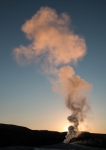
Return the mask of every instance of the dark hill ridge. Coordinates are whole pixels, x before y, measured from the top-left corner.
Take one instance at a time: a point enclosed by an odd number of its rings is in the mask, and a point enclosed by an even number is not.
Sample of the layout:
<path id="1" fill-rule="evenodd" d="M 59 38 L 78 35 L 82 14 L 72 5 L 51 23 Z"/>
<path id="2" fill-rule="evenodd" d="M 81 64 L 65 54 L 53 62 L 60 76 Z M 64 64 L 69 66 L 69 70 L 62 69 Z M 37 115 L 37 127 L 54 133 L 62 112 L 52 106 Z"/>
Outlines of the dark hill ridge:
<path id="1" fill-rule="evenodd" d="M 0 147 L 17 146 L 25 146 L 34 147 L 38 146 L 36 147 L 47 145 L 59 143 L 63 141 L 66 134 L 66 132 L 62 132 L 62 133 L 54 131 L 40 130 L 32 130 L 25 127 L 23 127 L 15 125 L 0 124 Z"/>
<path id="2" fill-rule="evenodd" d="M 65 138 L 66 134 L 67 134 L 66 132 L 62 132 L 62 133 L 54 131 L 40 130 L 32 130 L 25 127 L 23 127 L 15 125 L 0 124 L 0 147 L 11 147 L 16 146 L 21 147 L 19 146 L 30 147 L 38 147 L 47 148 L 45 147 L 51 148 L 46 145 L 50 145 L 57 144 L 57 146 L 59 149 L 58 145 L 59 144 L 57 143 L 62 143 Z M 86 132 L 82 132 L 77 138 L 73 138 L 70 142 L 78 145 L 83 145 L 93 147 L 101 148 L 106 148 L 106 134 L 98 134 Z M 64 146 L 63 150 L 64 149 L 68 149 L 64 147 L 67 147 L 69 145 L 65 144 L 67 145 L 63 144 L 63 145 L 60 144 L 60 148 L 62 146 L 62 147 Z M 72 148 L 72 145 L 71 146 Z"/>
<path id="3" fill-rule="evenodd" d="M 72 138 L 74 139 L 70 140 L 70 143 L 75 143 L 81 145 L 90 146 L 91 147 L 106 148 L 106 134 L 102 134 L 92 133 L 87 132 L 83 132 L 76 138 Z"/>

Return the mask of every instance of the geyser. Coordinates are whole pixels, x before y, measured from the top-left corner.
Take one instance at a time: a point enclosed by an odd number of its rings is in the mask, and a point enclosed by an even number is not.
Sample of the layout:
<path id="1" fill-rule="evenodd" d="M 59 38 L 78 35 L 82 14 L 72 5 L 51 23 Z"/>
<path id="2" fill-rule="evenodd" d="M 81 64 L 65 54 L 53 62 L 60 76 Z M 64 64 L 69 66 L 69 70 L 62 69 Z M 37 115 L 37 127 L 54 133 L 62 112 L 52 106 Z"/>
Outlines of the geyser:
<path id="1" fill-rule="evenodd" d="M 73 124 L 69 127 L 69 131 L 66 137 L 67 139 L 64 141 L 67 142 L 74 136 L 77 136 L 79 123 L 84 121 L 86 111 L 90 108 L 87 102 L 86 95 L 85 93 L 91 89 L 91 85 L 82 79 L 77 75 L 76 76 L 74 70 L 71 66 L 72 63 L 77 63 L 78 60 L 83 58 L 83 57 L 86 53 L 86 46 L 84 38 L 80 37 L 79 35 L 75 34 L 72 28 L 71 27 L 71 20 L 69 15 L 65 13 L 63 13 L 59 15 L 57 13 L 54 9 L 47 7 L 41 7 L 39 11 L 36 12 L 32 18 L 26 21 L 22 26 L 22 30 L 26 35 L 27 38 L 31 41 L 30 45 L 26 46 L 21 45 L 13 50 L 13 55 L 17 62 L 21 65 L 23 65 L 34 62 L 39 63 L 43 72 L 46 74 L 49 80 L 52 85 L 52 89 L 56 92 L 63 94 L 67 97 L 66 100 L 66 104 L 67 108 L 71 110 L 71 116 L 68 117 L 68 120 Z"/>

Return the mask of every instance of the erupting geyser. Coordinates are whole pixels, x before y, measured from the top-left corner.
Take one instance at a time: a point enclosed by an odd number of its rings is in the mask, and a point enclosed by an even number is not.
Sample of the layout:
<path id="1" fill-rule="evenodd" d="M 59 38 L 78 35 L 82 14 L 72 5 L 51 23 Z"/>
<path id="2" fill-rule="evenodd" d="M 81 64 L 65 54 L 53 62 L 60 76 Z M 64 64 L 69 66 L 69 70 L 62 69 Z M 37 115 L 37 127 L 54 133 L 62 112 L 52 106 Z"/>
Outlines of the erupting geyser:
<path id="1" fill-rule="evenodd" d="M 70 140 L 71 139 L 75 137 L 77 137 L 78 133 L 77 129 L 76 131 L 74 127 L 75 126 L 69 126 L 68 128 L 68 132 L 66 136 L 66 140 L 65 138 L 64 143 L 68 143 Z"/>
<path id="2" fill-rule="evenodd" d="M 73 102 L 74 100 L 75 99 L 71 99 L 70 96 L 68 96 L 67 101 L 68 105 L 67 105 L 71 111 L 72 113 L 68 118 L 69 122 L 74 126 L 69 126 L 68 128 L 68 132 L 66 136 L 66 140 L 65 138 L 64 143 L 66 143 L 70 141 L 70 139 L 71 139 L 78 136 L 80 134 L 79 129 L 78 130 L 79 123 L 84 121 L 84 119 L 86 112 L 85 113 L 84 108 L 85 110 L 89 110 L 89 105 L 87 103 L 86 98 L 77 99 L 77 102 Z"/>
<path id="3" fill-rule="evenodd" d="M 86 95 L 85 93 L 91 89 L 91 85 L 82 79 L 77 75 L 76 76 L 74 70 L 71 66 L 72 62 L 77 63 L 78 60 L 83 58 L 83 57 L 86 53 L 86 46 L 84 38 L 80 37 L 80 36 L 75 34 L 71 28 L 70 23 L 71 25 L 71 20 L 68 14 L 64 13 L 58 15 L 55 10 L 48 7 L 41 7 L 39 11 L 29 20 L 26 21 L 22 26 L 22 30 L 26 35 L 27 38 L 33 42 L 30 45 L 26 46 L 21 45 L 20 47 L 14 49 L 13 53 L 15 60 L 16 58 L 17 63 L 24 65 L 33 62 L 39 63 L 43 72 L 47 75 L 52 85 L 53 90 L 60 93 L 65 95 L 67 97 L 66 100 L 66 104 L 67 108 L 71 111 L 71 116 L 68 117 L 68 119 L 72 125 L 72 126 L 69 127 L 69 131 L 64 142 L 68 142 L 73 137 L 77 136 L 78 132 L 78 127 L 79 123 L 84 121 L 86 111 L 90 108 L 87 102 Z"/>

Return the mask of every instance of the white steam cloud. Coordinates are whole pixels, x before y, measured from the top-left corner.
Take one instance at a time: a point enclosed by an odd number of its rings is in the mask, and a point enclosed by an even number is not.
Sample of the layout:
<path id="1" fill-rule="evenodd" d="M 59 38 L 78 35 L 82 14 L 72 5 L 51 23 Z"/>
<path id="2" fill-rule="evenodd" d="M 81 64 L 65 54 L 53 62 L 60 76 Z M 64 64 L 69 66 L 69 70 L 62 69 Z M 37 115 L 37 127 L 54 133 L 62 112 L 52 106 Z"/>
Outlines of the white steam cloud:
<path id="1" fill-rule="evenodd" d="M 18 63 L 22 65 L 34 62 L 43 62 L 41 65 L 42 70 L 48 75 L 51 75 L 55 77 L 50 81 L 52 84 L 53 90 L 67 95 L 66 104 L 66 106 L 70 109 L 72 114 L 68 118 L 68 120 L 73 124 L 71 125 L 74 125 L 69 127 L 69 131 L 64 142 L 68 142 L 73 137 L 77 136 L 79 122 L 85 121 L 84 120 L 84 119 L 86 111 L 89 107 L 89 106 L 86 99 L 85 92 L 90 90 L 91 89 L 91 85 L 76 75 L 73 69 L 70 65 L 73 62 L 77 63 L 76 62 L 83 57 L 86 53 L 86 46 L 84 38 L 81 37 L 75 34 L 71 28 L 71 20 L 69 15 L 65 13 L 58 15 L 56 11 L 55 10 L 48 7 L 41 7 L 40 9 L 31 19 L 26 21 L 22 26 L 22 30 L 26 35 L 26 36 L 30 41 L 31 39 L 31 44 L 27 46 L 22 45 L 17 48 L 14 49 L 13 52 L 14 57 L 17 62 Z"/>

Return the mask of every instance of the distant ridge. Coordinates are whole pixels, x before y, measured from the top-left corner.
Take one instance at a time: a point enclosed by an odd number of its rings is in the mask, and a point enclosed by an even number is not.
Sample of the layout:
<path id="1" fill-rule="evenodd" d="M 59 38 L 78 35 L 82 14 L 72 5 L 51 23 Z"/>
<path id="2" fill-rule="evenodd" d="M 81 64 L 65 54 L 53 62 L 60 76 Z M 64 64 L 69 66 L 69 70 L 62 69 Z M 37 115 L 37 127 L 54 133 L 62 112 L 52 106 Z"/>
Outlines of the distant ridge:
<path id="1" fill-rule="evenodd" d="M 5 129 L 9 129 L 13 130 L 17 129 L 30 130 L 32 129 L 29 129 L 29 128 L 17 125 L 10 124 L 6 124 L 0 123 L 0 128 Z"/>
<path id="2" fill-rule="evenodd" d="M 32 130 L 28 128 L 21 126 L 9 124 L 6 124 L 0 123 L 0 147 L 17 146 L 23 146 L 36 147 L 36 146 L 38 147 L 46 145 L 55 144 L 62 142 L 64 140 L 66 133 L 67 132 L 62 132 L 62 133 L 55 131 L 39 130 Z"/>
<path id="3" fill-rule="evenodd" d="M 70 140 L 70 143 L 78 144 L 81 145 L 93 147 L 102 148 L 106 148 L 106 134 L 91 133 L 87 132 L 82 132 L 77 138 L 72 138 L 74 139 Z"/>

